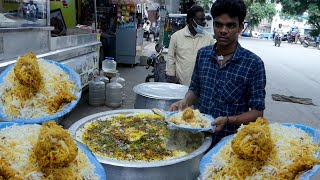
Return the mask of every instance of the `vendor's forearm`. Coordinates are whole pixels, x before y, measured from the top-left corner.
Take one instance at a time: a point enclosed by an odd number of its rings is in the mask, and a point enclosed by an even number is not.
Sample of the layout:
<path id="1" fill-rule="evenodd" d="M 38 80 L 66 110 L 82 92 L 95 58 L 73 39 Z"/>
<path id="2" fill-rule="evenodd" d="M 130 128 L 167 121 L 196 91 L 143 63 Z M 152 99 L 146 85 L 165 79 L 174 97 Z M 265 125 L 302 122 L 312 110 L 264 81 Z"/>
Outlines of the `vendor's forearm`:
<path id="1" fill-rule="evenodd" d="M 190 90 L 189 90 L 185 96 L 184 100 L 187 102 L 188 106 L 190 106 L 196 104 L 196 103 L 198 99 L 198 98 L 194 92 Z"/>
<path id="2" fill-rule="evenodd" d="M 166 74 L 170 76 L 176 76 L 176 71 L 175 73 L 176 69 L 176 66 L 175 59 L 174 55 L 169 55 L 167 60 L 166 67 Z"/>
<path id="3" fill-rule="evenodd" d="M 259 117 L 263 117 L 263 111 L 260 111 L 253 109 L 252 110 L 244 113 L 240 115 L 234 116 L 228 116 L 229 120 L 228 124 L 240 125 L 243 124 L 249 124 L 249 123 L 254 121 Z"/>

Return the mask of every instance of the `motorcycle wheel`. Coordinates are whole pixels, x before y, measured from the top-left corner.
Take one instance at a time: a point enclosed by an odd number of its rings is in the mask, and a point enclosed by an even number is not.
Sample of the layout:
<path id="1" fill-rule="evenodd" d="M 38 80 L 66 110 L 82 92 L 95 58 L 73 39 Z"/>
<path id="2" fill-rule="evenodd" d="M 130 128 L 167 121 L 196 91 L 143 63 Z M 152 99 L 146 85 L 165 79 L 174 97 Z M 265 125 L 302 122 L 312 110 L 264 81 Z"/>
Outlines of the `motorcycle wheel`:
<path id="1" fill-rule="evenodd" d="M 150 79 L 154 79 L 154 75 L 148 75 L 145 80 L 145 82 L 151 82 Z"/>
<path id="2" fill-rule="evenodd" d="M 309 45 L 305 42 L 303 42 L 303 45 L 306 49 L 308 46 Z"/>

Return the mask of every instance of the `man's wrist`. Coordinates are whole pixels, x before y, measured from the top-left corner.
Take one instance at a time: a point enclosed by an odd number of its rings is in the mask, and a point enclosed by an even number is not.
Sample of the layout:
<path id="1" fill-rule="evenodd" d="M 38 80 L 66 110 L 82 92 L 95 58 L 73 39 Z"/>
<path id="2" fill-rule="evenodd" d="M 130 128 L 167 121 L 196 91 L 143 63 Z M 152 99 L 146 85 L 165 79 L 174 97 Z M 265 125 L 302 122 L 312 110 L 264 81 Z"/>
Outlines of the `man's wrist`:
<path id="1" fill-rule="evenodd" d="M 175 77 L 177 75 L 175 73 L 167 70 L 166 75 L 169 77 Z"/>
<path id="2" fill-rule="evenodd" d="M 178 78 L 175 76 L 167 76 L 168 81 L 171 83 L 178 83 L 176 84 L 180 83 Z"/>
<path id="3" fill-rule="evenodd" d="M 183 103 L 186 104 L 189 108 L 189 103 L 187 99 L 185 98 L 181 100 L 185 102 Z"/>
<path id="4" fill-rule="evenodd" d="M 230 124 L 229 123 L 229 118 L 230 117 L 226 116 L 226 125 Z"/>
<path id="5" fill-rule="evenodd" d="M 226 116 L 226 124 L 235 124 L 236 118 L 236 116 Z"/>

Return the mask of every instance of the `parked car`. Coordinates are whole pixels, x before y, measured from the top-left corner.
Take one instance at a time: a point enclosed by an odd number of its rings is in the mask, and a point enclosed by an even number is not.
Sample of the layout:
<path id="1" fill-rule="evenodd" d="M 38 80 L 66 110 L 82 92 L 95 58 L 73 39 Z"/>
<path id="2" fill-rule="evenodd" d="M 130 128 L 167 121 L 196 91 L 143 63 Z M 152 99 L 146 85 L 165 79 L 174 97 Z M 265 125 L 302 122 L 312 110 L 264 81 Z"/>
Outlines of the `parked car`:
<path id="1" fill-rule="evenodd" d="M 251 37 L 250 34 L 250 32 L 243 32 L 241 35 L 241 36 L 246 37 Z"/>
<path id="2" fill-rule="evenodd" d="M 273 36 L 272 33 L 260 33 L 260 38 L 272 39 Z"/>

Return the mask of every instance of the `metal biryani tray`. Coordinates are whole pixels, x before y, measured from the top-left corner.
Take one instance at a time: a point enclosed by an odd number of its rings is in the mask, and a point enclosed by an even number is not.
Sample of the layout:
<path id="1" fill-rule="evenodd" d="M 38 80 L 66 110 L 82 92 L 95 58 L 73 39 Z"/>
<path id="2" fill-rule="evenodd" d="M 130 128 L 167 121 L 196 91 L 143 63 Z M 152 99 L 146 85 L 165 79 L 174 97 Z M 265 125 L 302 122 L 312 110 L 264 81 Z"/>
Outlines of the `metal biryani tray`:
<path id="1" fill-rule="evenodd" d="M 96 156 L 100 163 L 116 166 L 125 167 L 140 168 L 159 167 L 171 165 L 179 163 L 185 161 L 190 160 L 205 152 L 210 146 L 212 141 L 212 137 L 210 135 L 209 137 L 205 137 L 203 142 L 202 144 L 198 149 L 186 156 L 177 158 L 158 161 L 150 162 L 133 161 L 113 160 L 115 159 L 106 158 L 96 155 Z M 86 117 L 78 121 L 72 125 L 69 129 L 70 132 L 78 141 L 82 141 L 77 137 L 76 138 L 76 133 L 79 129 L 83 128 L 86 123 L 91 122 L 96 119 L 102 117 L 108 117 L 120 114 L 124 114 L 147 113 L 154 114 L 151 110 L 143 109 L 123 109 L 125 110 L 120 110 L 110 111 L 99 113 Z"/>

